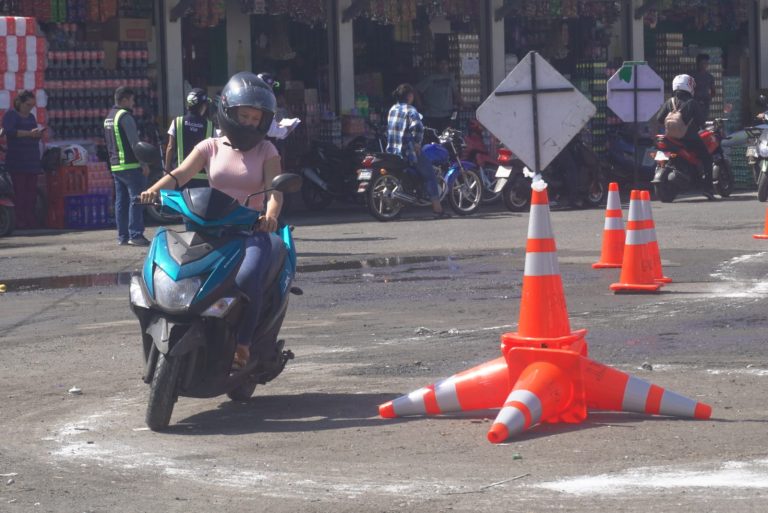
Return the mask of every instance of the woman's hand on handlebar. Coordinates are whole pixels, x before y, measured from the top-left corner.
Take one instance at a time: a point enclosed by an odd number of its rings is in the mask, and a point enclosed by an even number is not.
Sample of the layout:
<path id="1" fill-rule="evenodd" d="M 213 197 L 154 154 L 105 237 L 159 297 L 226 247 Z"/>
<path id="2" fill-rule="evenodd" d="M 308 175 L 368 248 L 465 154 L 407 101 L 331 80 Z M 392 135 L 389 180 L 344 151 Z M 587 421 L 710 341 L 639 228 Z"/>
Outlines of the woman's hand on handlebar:
<path id="1" fill-rule="evenodd" d="M 263 232 L 273 232 L 277 230 L 278 226 L 278 222 L 277 217 L 267 214 L 259 217 L 258 231 Z"/>
<path id="2" fill-rule="evenodd" d="M 159 192 L 149 190 L 145 190 L 140 194 L 139 199 L 141 204 L 153 204 L 159 200 Z"/>

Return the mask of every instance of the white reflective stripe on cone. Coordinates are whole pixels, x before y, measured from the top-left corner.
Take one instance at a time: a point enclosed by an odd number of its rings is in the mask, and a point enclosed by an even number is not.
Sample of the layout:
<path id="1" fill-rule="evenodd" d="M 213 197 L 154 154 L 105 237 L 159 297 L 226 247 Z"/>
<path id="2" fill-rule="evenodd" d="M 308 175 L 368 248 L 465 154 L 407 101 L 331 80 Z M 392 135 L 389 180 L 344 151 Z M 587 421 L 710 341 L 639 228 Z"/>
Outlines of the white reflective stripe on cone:
<path id="1" fill-rule="evenodd" d="M 456 385 L 452 377 L 436 383 L 434 388 L 436 399 L 436 401 L 441 412 L 454 412 L 461 411 L 461 407 L 457 396 Z"/>
<path id="2" fill-rule="evenodd" d="M 540 423 L 542 412 L 542 407 L 540 399 L 533 393 L 527 390 L 519 389 L 511 392 L 506 401 L 505 404 L 514 401 L 524 404 L 528 408 L 531 418 L 531 426 Z"/>
<path id="3" fill-rule="evenodd" d="M 493 424 L 502 424 L 507 428 L 508 434 L 508 438 L 522 432 L 526 429 L 525 420 L 525 414 L 516 407 L 512 406 L 502 408 L 495 420 Z"/>
<path id="4" fill-rule="evenodd" d="M 543 276 L 558 275 L 560 274 L 558 261 L 556 253 L 552 252 L 527 252 L 526 254 L 524 272 L 524 276 Z"/>
<path id="5" fill-rule="evenodd" d="M 612 217 L 606 217 L 605 220 L 604 230 L 611 230 L 624 231 L 624 224 L 622 218 Z"/>
<path id="6" fill-rule="evenodd" d="M 669 391 L 664 390 L 661 401 L 659 411 L 659 415 L 667 415 L 693 418 L 695 415 L 696 406 L 697 402 L 691 399 Z"/>
<path id="7" fill-rule="evenodd" d="M 626 385 L 622 405 L 622 411 L 645 413 L 647 399 L 651 384 L 643 380 L 630 376 Z"/>
<path id="8" fill-rule="evenodd" d="M 641 201 L 635 200 L 630 202 L 629 212 L 628 217 L 628 221 L 641 221 L 646 220 L 645 215 L 644 209 Z"/>
<path id="9" fill-rule="evenodd" d="M 650 229 L 645 229 L 641 230 L 627 230 L 626 235 L 625 245 L 644 245 L 650 242 L 651 238 Z"/>
<path id="10" fill-rule="evenodd" d="M 535 204 L 530 206 L 530 213 L 528 233 L 528 239 L 549 239 L 554 238 L 550 220 L 549 209 L 548 205 Z"/>
<path id="11" fill-rule="evenodd" d="M 607 210 L 620 210 L 621 206 L 619 194 L 618 192 L 613 192 L 609 191 L 608 195 L 607 206 Z"/>
<path id="12" fill-rule="evenodd" d="M 397 398 L 392 401 L 393 410 L 397 416 L 420 415 L 426 415 L 426 407 L 423 399 L 426 394 L 430 392 L 430 389 L 425 387 L 412 392 L 407 395 Z"/>

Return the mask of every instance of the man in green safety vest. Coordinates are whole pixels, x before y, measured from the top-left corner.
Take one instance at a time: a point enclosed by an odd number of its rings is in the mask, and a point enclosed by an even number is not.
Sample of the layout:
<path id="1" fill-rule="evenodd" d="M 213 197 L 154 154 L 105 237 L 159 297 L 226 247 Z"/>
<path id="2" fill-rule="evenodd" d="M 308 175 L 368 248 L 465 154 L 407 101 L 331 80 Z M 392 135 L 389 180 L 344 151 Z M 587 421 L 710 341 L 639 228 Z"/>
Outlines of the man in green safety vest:
<path id="1" fill-rule="evenodd" d="M 134 153 L 133 148 L 139 140 L 136 122 L 132 115 L 135 93 L 130 87 L 122 86 L 116 89 L 114 95 L 115 103 L 104 122 L 105 143 L 109 154 L 109 163 L 115 185 L 115 215 L 118 233 L 118 241 L 119 245 L 148 246 L 150 242 L 144 237 L 143 206 L 139 204 L 133 204 L 132 199 L 138 197 L 146 187 L 146 178 L 149 169 L 140 163 Z"/>
<path id="2" fill-rule="evenodd" d="M 213 136 L 213 124 L 207 117 L 210 101 L 208 96 L 203 89 L 195 88 L 190 91 L 186 99 L 187 115 L 175 117 L 168 130 L 169 139 L 165 156 L 165 169 L 169 172 L 177 167 L 199 142 Z M 202 168 L 187 185 L 187 187 L 209 187 L 206 171 Z"/>

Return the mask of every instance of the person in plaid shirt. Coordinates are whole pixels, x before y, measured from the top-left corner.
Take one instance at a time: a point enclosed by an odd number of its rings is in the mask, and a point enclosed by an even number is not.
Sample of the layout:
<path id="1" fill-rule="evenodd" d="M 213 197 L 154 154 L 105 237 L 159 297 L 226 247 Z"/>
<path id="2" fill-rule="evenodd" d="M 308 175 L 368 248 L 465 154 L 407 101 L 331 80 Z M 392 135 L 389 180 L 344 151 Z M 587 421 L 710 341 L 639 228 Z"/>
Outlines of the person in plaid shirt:
<path id="1" fill-rule="evenodd" d="M 392 94 L 396 103 L 390 108 L 388 115 L 387 147 L 385 152 L 399 155 L 408 161 L 419 173 L 425 185 L 426 191 L 432 203 L 432 207 L 435 218 L 450 217 L 443 209 L 440 201 L 437 183 L 432 164 L 421 151 L 421 145 L 424 134 L 424 127 L 421 114 L 412 105 L 416 90 L 409 84 L 405 83 L 398 86 Z"/>

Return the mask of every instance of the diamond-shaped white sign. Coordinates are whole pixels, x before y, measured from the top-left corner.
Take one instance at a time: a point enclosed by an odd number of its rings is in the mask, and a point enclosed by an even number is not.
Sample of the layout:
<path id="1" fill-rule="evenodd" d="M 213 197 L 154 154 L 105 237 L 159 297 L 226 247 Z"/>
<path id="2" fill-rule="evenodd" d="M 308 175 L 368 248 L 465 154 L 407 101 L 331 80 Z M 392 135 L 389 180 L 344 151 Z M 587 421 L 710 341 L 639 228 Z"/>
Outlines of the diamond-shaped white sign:
<path id="1" fill-rule="evenodd" d="M 625 62 L 620 70 L 615 73 L 607 82 L 607 105 L 623 122 L 646 122 L 656 113 L 664 102 L 664 81 L 646 62 Z"/>
<path id="2" fill-rule="evenodd" d="M 595 106 L 564 77 L 536 52 L 530 52 L 507 76 L 477 110 L 477 119 L 530 168 L 539 173 L 553 160 L 596 112 Z"/>

